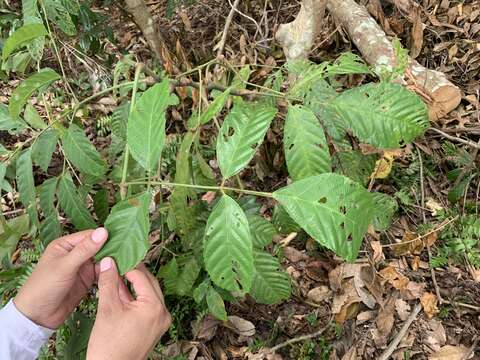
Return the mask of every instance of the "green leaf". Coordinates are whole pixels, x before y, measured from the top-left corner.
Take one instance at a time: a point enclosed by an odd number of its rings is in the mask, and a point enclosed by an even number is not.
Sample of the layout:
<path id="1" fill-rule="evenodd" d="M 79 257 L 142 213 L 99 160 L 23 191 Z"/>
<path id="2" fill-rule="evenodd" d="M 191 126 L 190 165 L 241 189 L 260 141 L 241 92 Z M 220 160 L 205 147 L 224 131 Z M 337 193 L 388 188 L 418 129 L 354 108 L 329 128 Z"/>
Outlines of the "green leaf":
<path id="1" fill-rule="evenodd" d="M 286 161 L 288 170 L 291 177 L 294 181 L 308 177 L 324 173 L 331 172 L 331 162 L 329 148 L 322 128 L 314 113 L 310 109 L 297 105 L 289 107 L 285 123 L 284 132 L 284 148 Z"/>
<path id="2" fill-rule="evenodd" d="M 295 80 L 288 90 L 288 95 L 294 97 L 303 98 L 310 89 L 312 85 L 319 81 L 324 81 L 323 79 L 327 63 L 316 64 L 312 62 L 308 61 L 300 60 L 302 61 L 287 62 L 286 66 L 290 76 L 294 78 Z"/>
<path id="3" fill-rule="evenodd" d="M 218 115 L 225 105 L 227 101 L 230 94 L 230 88 L 229 88 L 216 97 L 203 113 L 199 117 L 195 116 L 192 116 L 189 121 L 189 126 L 192 130 L 198 126 L 204 125 L 210 121 L 213 118 Z"/>
<path id="4" fill-rule="evenodd" d="M 391 83 L 381 83 L 375 84 L 371 83 L 348 90 L 333 100 L 330 104 L 336 111 L 353 133 L 362 142 L 370 144 L 378 148 L 398 148 L 410 142 L 424 133 L 429 126 L 428 113 L 426 106 L 417 95 L 400 85 Z"/>
<path id="5" fill-rule="evenodd" d="M 280 234 L 287 235 L 294 232 L 300 232 L 301 228 L 290 216 L 287 212 L 284 207 L 280 205 L 275 205 L 272 220 L 273 225 Z"/>
<path id="6" fill-rule="evenodd" d="M 15 120 L 11 117 L 9 113 L 8 108 L 5 104 L 0 104 L 0 131 L 14 131 L 22 129 L 24 126 L 23 122 L 19 119 L 18 118 Z"/>
<path id="7" fill-rule="evenodd" d="M 196 260 L 193 256 L 189 256 L 186 260 L 180 273 L 176 281 L 177 282 L 176 287 L 176 291 L 178 295 L 183 296 L 191 294 L 193 286 L 199 274 L 201 269 Z"/>
<path id="8" fill-rule="evenodd" d="M 362 242 L 363 237 L 367 230 L 369 224 L 373 221 L 374 205 L 372 195 L 360 185 L 341 175 L 335 174 L 322 174 L 298 181 L 273 193 L 273 197 L 283 205 L 289 214 L 305 231 L 322 245 L 332 250 L 338 255 L 349 261 L 355 260 Z"/>
<path id="9" fill-rule="evenodd" d="M 267 220 L 261 216 L 255 215 L 247 215 L 248 220 L 252 237 L 253 247 L 261 249 L 268 245 L 272 242 L 276 232 L 275 228 L 272 223 Z"/>
<path id="10" fill-rule="evenodd" d="M 156 276 L 163 279 L 164 291 L 165 295 L 175 295 L 176 293 L 178 274 L 179 271 L 177 262 L 175 257 L 165 265 L 160 268 Z"/>
<path id="11" fill-rule="evenodd" d="M 16 180 L 21 202 L 25 207 L 30 217 L 31 223 L 37 225 L 38 221 L 38 217 L 36 205 L 36 193 L 33 174 L 33 167 L 31 157 L 31 148 L 23 151 L 22 152 L 16 161 Z"/>
<path id="12" fill-rule="evenodd" d="M 58 211 L 54 204 L 58 183 L 58 179 L 56 176 L 45 181 L 39 188 L 40 206 L 44 214 L 45 219 L 42 222 L 40 226 L 40 234 L 44 245 L 48 245 L 53 240 L 61 236 L 61 228 Z"/>
<path id="13" fill-rule="evenodd" d="M 170 93 L 169 84 L 169 80 L 166 78 L 160 83 L 153 86 L 143 93 L 141 97 L 137 102 L 133 111 L 129 116 L 127 128 L 127 142 L 133 157 L 136 160 L 148 171 L 154 172 L 157 167 L 165 141 L 165 113 L 168 106 L 178 104 L 178 99 L 175 95 Z"/>
<path id="14" fill-rule="evenodd" d="M 46 130 L 39 136 L 35 142 L 32 147 L 32 159 L 34 163 L 40 167 L 43 171 L 47 171 L 52 158 L 53 152 L 55 151 L 58 138 L 56 130 L 51 128 Z"/>
<path id="15" fill-rule="evenodd" d="M 61 207 L 79 232 L 80 230 L 93 229 L 97 227 L 97 226 L 84 203 L 81 199 L 73 182 L 69 175 L 65 175 L 60 178 L 59 185 L 59 191 L 58 196 Z"/>
<path id="16" fill-rule="evenodd" d="M 108 196 L 108 190 L 106 189 L 102 189 L 98 191 L 94 194 L 93 200 L 93 204 L 95 211 L 96 214 L 100 223 L 104 223 L 106 220 L 110 211 Z"/>
<path id="17" fill-rule="evenodd" d="M 94 323 L 94 321 L 83 313 L 77 311 L 73 313 L 71 317 L 67 320 L 66 325 L 69 329 L 70 334 L 63 350 L 63 356 L 64 360 L 72 360 L 85 359 L 88 344 L 90 336 Z"/>
<path id="18" fill-rule="evenodd" d="M 197 304 L 200 304 L 206 296 L 209 288 L 211 287 L 210 280 L 206 279 L 199 285 L 194 289 L 193 294 L 192 294 L 194 299 Z"/>
<path id="19" fill-rule="evenodd" d="M 360 151 L 354 150 L 352 151 L 342 151 L 336 152 L 334 158 L 335 172 L 348 177 L 354 181 L 364 185 L 368 184 L 370 180 L 370 176 L 373 172 L 375 168 L 376 156 L 372 154 L 365 155 Z"/>
<path id="20" fill-rule="evenodd" d="M 217 139 L 217 144 L 216 148 L 218 161 L 221 172 L 224 178 L 228 178 L 240 172 L 250 161 L 253 157 L 258 147 L 262 142 L 272 120 L 277 112 L 276 108 L 269 106 L 264 103 L 254 103 L 238 102 L 234 106 L 230 113 L 225 119 Z"/>
<path id="21" fill-rule="evenodd" d="M 110 126 L 111 124 L 112 133 L 118 137 L 123 140 L 127 140 L 127 125 L 128 121 L 129 113 L 130 102 L 125 102 L 116 108 L 113 112 L 111 116 L 111 121 Z"/>
<path id="22" fill-rule="evenodd" d="M 105 223 L 105 227 L 109 234 L 109 239 L 100 251 L 96 254 L 95 258 L 97 261 L 104 257 L 109 256 L 114 258 L 120 274 L 122 275 L 134 268 L 145 256 L 150 246 L 148 235 L 150 227 L 149 218 L 149 212 L 150 196 L 147 192 L 142 195 L 125 200 L 118 203 L 113 207 Z"/>
<path id="23" fill-rule="evenodd" d="M 286 273 L 280 269 L 280 265 L 277 259 L 266 252 L 258 250 L 254 250 L 254 264 L 255 270 L 253 284 L 250 293 L 258 303 L 267 304 L 275 304 L 287 299 L 290 297 L 291 290 L 290 279 L 287 273 Z"/>
<path id="24" fill-rule="evenodd" d="M 63 4 L 61 0 L 43 0 L 46 10 L 47 16 L 50 21 L 57 26 L 67 35 L 72 36 L 76 35 L 76 29 L 74 24 L 71 18 L 69 13 Z"/>
<path id="25" fill-rule="evenodd" d="M 33 105 L 27 103 L 24 114 L 25 121 L 31 126 L 36 129 L 40 129 L 41 130 L 46 128 L 47 126 Z"/>
<path id="26" fill-rule="evenodd" d="M 385 194 L 381 193 L 372 193 L 374 204 L 375 202 L 374 212 L 373 225 L 376 230 L 382 231 L 386 231 L 389 227 L 393 216 L 398 209 L 398 205 L 396 201 L 391 197 Z"/>
<path id="27" fill-rule="evenodd" d="M 14 32 L 5 42 L 2 52 L 2 60 L 5 61 L 10 55 L 15 50 L 36 38 L 47 35 L 47 32 L 43 24 L 29 24 L 21 27 Z"/>
<path id="28" fill-rule="evenodd" d="M 3 226 L 0 222 L 0 261 L 6 257 L 10 259 L 11 256 L 15 250 L 19 240 L 25 234 L 29 233 L 29 227 L 30 223 L 28 214 L 22 215 L 7 221 L 7 226 Z"/>
<path id="29" fill-rule="evenodd" d="M 25 104 L 35 91 L 43 87 L 48 85 L 57 80 L 61 78 L 55 71 L 51 70 L 43 70 L 38 72 L 21 82 L 15 89 L 12 94 L 10 98 L 9 109 L 10 116 L 15 119 L 19 116 L 22 109 Z"/>
<path id="30" fill-rule="evenodd" d="M 206 299 L 208 307 L 209 312 L 218 319 L 223 321 L 227 321 L 228 319 L 223 299 L 213 287 L 210 287 L 207 292 Z"/>
<path id="31" fill-rule="evenodd" d="M 33 24 L 39 24 L 43 25 L 43 21 L 39 14 L 37 0 L 22 0 L 22 7 L 23 19 L 24 25 Z M 35 60 L 40 61 L 43 55 L 43 51 L 45 43 L 45 36 L 41 36 L 31 41 L 27 46 L 29 53 Z"/>
<path id="32" fill-rule="evenodd" d="M 106 171 L 106 165 L 105 163 L 96 149 L 91 143 L 84 133 L 83 129 L 72 123 L 64 135 L 62 141 L 64 152 L 69 161 L 83 173 L 97 177 L 102 177 Z"/>
<path id="33" fill-rule="evenodd" d="M 373 74 L 369 66 L 365 62 L 362 58 L 355 54 L 348 52 L 342 54 L 337 58 L 333 64 L 327 65 L 326 70 L 326 76 L 342 75 L 353 74 Z"/>
<path id="34" fill-rule="evenodd" d="M 239 282 L 246 292 L 251 287 L 253 267 L 252 241 L 247 219 L 242 209 L 233 199 L 226 195 L 223 195 L 214 208 L 208 219 L 203 243 L 205 267 L 213 282 L 226 290 L 239 291 Z"/>

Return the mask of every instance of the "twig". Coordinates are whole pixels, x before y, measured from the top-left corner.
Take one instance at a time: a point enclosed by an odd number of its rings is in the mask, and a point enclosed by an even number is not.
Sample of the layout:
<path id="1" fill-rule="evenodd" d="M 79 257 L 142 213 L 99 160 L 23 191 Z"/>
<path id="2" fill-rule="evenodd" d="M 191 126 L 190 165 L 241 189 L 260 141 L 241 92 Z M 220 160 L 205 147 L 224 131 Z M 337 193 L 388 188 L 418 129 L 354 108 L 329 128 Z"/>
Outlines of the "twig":
<path id="1" fill-rule="evenodd" d="M 427 129 L 435 132 L 452 141 L 458 142 L 469 146 L 475 148 L 480 149 L 480 145 L 476 143 L 465 139 L 450 135 L 436 128 L 432 127 L 431 128 Z"/>
<path id="2" fill-rule="evenodd" d="M 421 195 L 422 215 L 424 224 L 426 223 L 425 206 L 425 195 L 424 180 L 423 161 L 419 147 L 416 147 L 419 159 L 420 169 L 420 173 Z M 434 267 L 430 266 L 430 271 L 436 295 L 440 304 L 442 304 L 443 300 L 441 296 L 438 284 L 436 280 L 436 275 Z M 429 262 L 430 264 L 432 256 L 430 246 L 428 243 L 426 245 L 428 254 Z"/>
<path id="3" fill-rule="evenodd" d="M 378 360 L 388 360 L 392 354 L 396 349 L 406 334 L 409 328 L 421 310 L 422 307 L 420 303 L 417 303 L 415 307 L 408 318 L 405 322 L 400 330 L 396 336 L 388 346 L 386 350 L 381 354 Z"/>
<path id="4" fill-rule="evenodd" d="M 237 7 L 240 2 L 240 0 L 235 0 L 234 4 L 232 6 L 229 14 L 226 20 L 226 22 L 223 31 L 222 37 L 218 45 L 217 56 L 217 58 L 221 56 L 223 52 L 225 45 L 228 33 L 229 28 L 231 24 L 233 18 L 233 14 L 234 14 Z"/>
<path id="5" fill-rule="evenodd" d="M 330 319 L 327 325 L 324 327 L 313 333 L 300 336 L 290 339 L 271 348 L 266 352 L 270 353 L 274 353 L 280 349 L 286 346 L 299 342 L 315 338 L 323 334 L 330 326 L 331 319 Z"/>
<path id="6" fill-rule="evenodd" d="M 448 220 L 443 221 L 438 227 L 430 231 L 423 235 L 417 237 L 411 240 L 403 242 L 382 245 L 382 247 L 389 247 L 403 245 L 410 243 L 415 242 L 436 232 L 442 229 L 457 219 L 459 217 L 458 215 L 453 218 Z"/>
<path id="7" fill-rule="evenodd" d="M 477 312 L 480 312 L 480 307 L 474 305 L 461 302 L 450 301 L 448 300 L 443 299 L 443 304 L 462 307 L 473 310 Z"/>

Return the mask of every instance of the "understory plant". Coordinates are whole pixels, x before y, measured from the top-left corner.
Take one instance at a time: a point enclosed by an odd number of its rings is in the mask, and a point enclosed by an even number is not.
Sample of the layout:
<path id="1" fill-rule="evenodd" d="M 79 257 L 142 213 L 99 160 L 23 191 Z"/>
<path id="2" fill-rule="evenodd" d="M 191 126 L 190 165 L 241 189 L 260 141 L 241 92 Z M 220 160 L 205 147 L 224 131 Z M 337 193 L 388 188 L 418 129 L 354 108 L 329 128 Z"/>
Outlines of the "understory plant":
<path id="1" fill-rule="evenodd" d="M 6 192 L 17 192 L 27 214 L 8 219 L 1 217 L 0 254 L 4 271 L 14 273 L 18 268 L 12 262 L 12 255 L 21 237 L 27 234 L 44 246 L 64 232 L 64 216 L 77 231 L 105 225 L 110 239 L 97 255 L 97 260 L 106 256 L 114 257 L 121 275 L 135 267 L 153 249 L 168 250 L 168 260 L 158 272 L 167 294 L 191 297 L 222 321 L 227 319 L 224 301 L 251 295 L 258 303 L 275 304 L 290 297 L 290 280 L 271 251 L 274 235 L 302 229 L 322 246 L 349 261 L 355 260 L 369 225 L 385 231 L 395 208 L 395 202 L 386 194 L 369 192 L 366 187 L 372 180 L 376 161 L 384 149 L 400 148 L 428 129 L 428 114 L 425 105 L 415 94 L 387 78 L 343 91 L 337 76 L 361 74 L 373 79 L 373 73 L 361 59 L 352 54 L 344 54 L 333 63 L 291 63 L 275 70 L 262 86 L 249 83 L 253 69 L 247 66 L 235 71 L 225 84 L 210 92 L 207 107 L 198 103 L 192 108 L 174 147 L 165 127 L 173 123 L 168 111 L 179 104 L 180 92 L 172 91 L 175 83 L 161 72 L 149 87 L 141 66 L 136 67 L 134 81 L 120 81 L 114 86 L 66 108 L 58 114 L 44 101 L 48 122 L 44 121 L 30 101 L 33 96 L 39 99 L 57 91 L 56 83 L 61 77 L 55 70 L 45 68 L 34 73 L 20 83 L 9 98 L 9 105 L 0 104 L 0 129 L 15 134 L 27 134 L 27 138 L 11 148 L 0 147 L 0 186 Z M 253 159 L 273 121 L 281 122 L 283 130 L 283 147 L 289 180 L 273 192 L 244 188 L 239 176 Z M 98 96 L 124 89 L 117 108 L 108 119 L 110 142 L 98 149 L 86 135 L 81 116 L 85 104 Z M 28 46 L 40 36 L 14 33 L 3 51 L 4 62 L 22 46 Z M 262 197 L 275 204 L 271 222 L 259 214 Z M 53 157 L 60 157 L 63 164 L 58 171 L 48 171 Z M 369 144 L 374 151 L 364 155 L 357 143 Z M 176 148 L 174 163 L 164 158 Z M 174 242 L 173 251 L 164 245 L 167 241 Z M 200 134 L 208 130 L 209 136 L 206 141 Z M 198 85 L 187 88 L 187 93 L 195 91 Z M 210 201 L 202 200 L 207 191 Z"/>

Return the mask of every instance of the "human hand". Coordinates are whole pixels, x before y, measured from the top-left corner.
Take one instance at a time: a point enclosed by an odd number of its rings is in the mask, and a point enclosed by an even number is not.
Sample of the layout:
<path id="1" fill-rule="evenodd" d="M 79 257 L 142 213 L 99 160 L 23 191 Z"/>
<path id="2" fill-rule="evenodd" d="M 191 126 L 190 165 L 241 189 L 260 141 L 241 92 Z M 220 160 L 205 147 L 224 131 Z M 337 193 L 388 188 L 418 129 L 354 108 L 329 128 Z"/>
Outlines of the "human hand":
<path id="1" fill-rule="evenodd" d="M 98 284 L 99 290 L 99 299 L 96 320 L 90 336 L 87 353 L 87 360 L 135 360 L 146 359 L 149 353 L 163 334 L 167 331 L 171 323 L 171 317 L 165 306 L 163 296 L 158 282 L 152 274 L 142 265 L 124 275 L 132 285 L 136 295 L 135 300 L 119 275 L 114 261 L 108 257 L 101 260 Z"/>
<path id="2" fill-rule="evenodd" d="M 109 236 L 105 228 L 99 228 L 95 230 L 88 230 L 69 235 L 52 241 L 47 247 L 31 275 L 15 297 L 14 303 L 18 310 L 35 323 L 48 328 L 54 329 L 60 326 L 88 292 L 95 280 L 95 267 L 92 258 L 100 249 Z"/>

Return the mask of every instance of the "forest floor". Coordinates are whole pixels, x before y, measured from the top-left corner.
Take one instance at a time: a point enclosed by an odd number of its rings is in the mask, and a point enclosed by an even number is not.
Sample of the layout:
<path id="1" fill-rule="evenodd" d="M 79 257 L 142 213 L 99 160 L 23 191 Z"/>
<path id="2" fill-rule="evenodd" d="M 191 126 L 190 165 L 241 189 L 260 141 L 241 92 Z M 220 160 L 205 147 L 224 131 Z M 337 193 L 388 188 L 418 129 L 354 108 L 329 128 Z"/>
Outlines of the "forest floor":
<path id="1" fill-rule="evenodd" d="M 275 240 L 284 247 L 282 265 L 291 277 L 293 285 L 292 298 L 278 305 L 258 305 L 251 298 L 227 304 L 227 313 L 244 320 L 235 326 L 226 326 L 209 315 L 198 321 L 192 300 L 166 299 L 174 318 L 175 331 L 165 337 L 159 358 L 212 359 L 378 359 L 389 348 L 393 359 L 480 359 L 480 224 L 478 215 L 480 182 L 478 149 L 459 142 L 458 138 L 480 144 L 480 1 L 428 0 L 418 1 L 421 11 L 405 14 L 403 0 L 361 0 L 389 37 L 398 37 L 407 49 L 418 49 L 417 61 L 426 67 L 442 72 L 463 91 L 460 107 L 430 125 L 444 132 L 427 131 L 425 136 L 406 146 L 395 159 L 389 178 L 372 181 L 371 188 L 393 195 L 400 204 L 391 226 L 384 232 L 368 231 L 358 259 L 353 263 L 346 263 L 329 252 L 323 251 L 307 235 L 294 233 Z M 274 38 L 279 25 L 293 20 L 301 6 L 294 0 L 251 0 L 241 2 L 228 30 L 223 57 L 233 67 L 248 64 L 258 66 L 249 81 L 262 83 L 269 74 L 268 66 L 280 66 L 285 63 L 284 53 Z M 168 48 L 179 62 L 175 64 L 182 72 L 191 71 L 195 79 L 195 69 L 213 58 L 231 7 L 227 0 L 201 0 L 175 8 L 169 18 L 164 1 L 147 1 Z M 89 91 L 95 92 L 102 81 L 107 81 L 120 54 L 131 54 L 133 61 L 151 64 L 154 58 L 140 30 L 124 11 L 113 5 L 99 6 L 94 9 L 107 17 L 115 39 L 105 44 L 105 53 L 80 64 L 67 46 L 61 50 L 67 76 L 84 80 Z M 273 191 L 287 178 L 279 130 L 271 128 L 251 167 L 240 175 L 245 187 Z M 327 10 L 321 32 L 310 55 L 312 62 L 332 61 L 345 51 L 359 52 Z M 114 105 L 110 97 L 89 104 L 91 112 L 85 119 L 90 138 L 99 148 L 108 142 L 94 119 L 110 114 Z M 167 132 L 173 138 L 187 116 L 189 98 L 185 99 L 168 121 Z M 346 76 L 338 80 L 347 88 L 365 81 L 365 76 Z M 272 203 L 264 201 L 261 211 L 265 217 L 271 218 Z M 12 79 L 0 95 L 6 99 L 17 82 Z M 205 83 L 216 76 L 213 64 L 206 72 Z M 448 177 L 453 169 L 464 174 L 456 181 Z M 3 146 L 11 145 L 20 139 L 2 137 Z M 202 134 L 203 143 L 208 144 L 210 133 L 207 128 Z M 422 24 L 421 31 L 413 30 L 415 22 Z M 150 261 L 163 261 L 150 252 Z M 12 211 L 7 200 L 3 210 Z"/>

